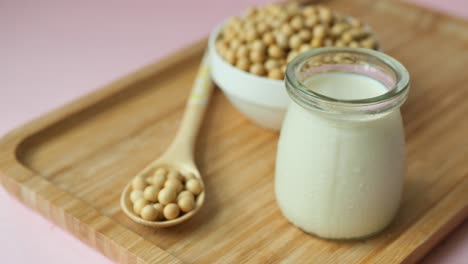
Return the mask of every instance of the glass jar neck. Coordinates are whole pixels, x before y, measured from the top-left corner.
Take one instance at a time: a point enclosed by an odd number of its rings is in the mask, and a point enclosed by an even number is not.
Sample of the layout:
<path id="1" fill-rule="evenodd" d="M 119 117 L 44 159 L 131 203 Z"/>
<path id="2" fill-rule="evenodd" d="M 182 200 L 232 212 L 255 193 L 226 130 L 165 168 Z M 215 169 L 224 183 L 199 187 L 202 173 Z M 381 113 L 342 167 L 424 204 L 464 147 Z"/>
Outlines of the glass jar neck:
<path id="1" fill-rule="evenodd" d="M 329 47 L 310 50 L 299 55 L 288 64 L 285 81 L 287 90 L 290 98 L 302 107 L 310 110 L 322 112 L 328 115 L 355 116 L 358 115 L 382 115 L 390 112 L 398 108 L 407 99 L 409 88 L 409 74 L 405 67 L 395 59 L 383 53 L 367 49 Z M 319 74 L 332 72 L 335 73 L 352 73 L 368 77 L 378 81 L 386 88 L 386 92 L 378 96 L 366 98 L 348 100 L 338 99 L 315 92 L 307 87 L 306 81 Z"/>

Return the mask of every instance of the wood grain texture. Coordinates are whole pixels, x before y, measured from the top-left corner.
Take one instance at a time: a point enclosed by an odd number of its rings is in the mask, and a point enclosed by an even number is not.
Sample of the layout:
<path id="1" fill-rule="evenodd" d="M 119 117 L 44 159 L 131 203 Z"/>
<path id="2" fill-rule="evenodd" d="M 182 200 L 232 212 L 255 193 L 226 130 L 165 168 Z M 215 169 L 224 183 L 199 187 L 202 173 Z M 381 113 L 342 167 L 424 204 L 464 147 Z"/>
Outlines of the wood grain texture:
<path id="1" fill-rule="evenodd" d="M 0 141 L 0 179 L 5 188 L 21 201 L 113 260 L 130 263 L 229 262 L 278 262 L 391 263 L 416 261 L 468 215 L 468 102 L 468 76 L 465 69 L 468 64 L 468 23 L 424 9 L 393 1 L 356 0 L 327 2 L 336 10 L 360 17 L 378 32 L 385 52 L 400 60 L 410 71 L 412 82 L 409 99 L 402 109 L 407 142 L 407 172 L 402 207 L 394 223 L 381 234 L 364 241 L 344 242 L 322 240 L 305 234 L 288 223 L 278 210 L 273 193 L 274 162 L 278 135 L 255 126 L 233 108 L 221 92 L 215 91 L 197 143 L 196 160 L 206 183 L 207 197 L 204 207 L 190 221 L 168 229 L 156 230 L 138 225 L 125 216 L 119 208 L 119 193 L 131 177 L 165 150 L 176 131 L 206 43 L 202 41 L 162 61 L 149 66 L 72 103 L 14 130 Z"/>

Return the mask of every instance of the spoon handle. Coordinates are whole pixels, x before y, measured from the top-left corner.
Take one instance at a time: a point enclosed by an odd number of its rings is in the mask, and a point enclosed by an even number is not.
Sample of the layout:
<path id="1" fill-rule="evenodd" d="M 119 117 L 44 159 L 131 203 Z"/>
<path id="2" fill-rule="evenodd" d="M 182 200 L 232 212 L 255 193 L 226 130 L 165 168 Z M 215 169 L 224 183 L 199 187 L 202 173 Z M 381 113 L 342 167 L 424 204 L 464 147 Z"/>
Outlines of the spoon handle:
<path id="1" fill-rule="evenodd" d="M 193 159 L 194 147 L 199 129 L 203 120 L 203 117 L 213 90 L 213 84 L 211 80 L 211 72 L 208 60 L 208 52 L 205 52 L 192 88 L 191 94 L 188 100 L 184 114 L 176 135 L 170 146 L 162 158 L 193 163 Z"/>

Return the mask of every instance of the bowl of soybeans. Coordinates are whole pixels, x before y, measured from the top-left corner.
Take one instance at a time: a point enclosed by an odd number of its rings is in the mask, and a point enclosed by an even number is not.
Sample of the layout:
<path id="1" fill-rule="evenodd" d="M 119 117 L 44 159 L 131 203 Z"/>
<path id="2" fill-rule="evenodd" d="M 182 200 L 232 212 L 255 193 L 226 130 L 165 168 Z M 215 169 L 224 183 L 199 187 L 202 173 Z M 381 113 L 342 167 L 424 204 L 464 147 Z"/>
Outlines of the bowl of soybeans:
<path id="1" fill-rule="evenodd" d="M 131 218 L 140 223 L 151 222 L 159 222 L 162 224 L 166 223 L 170 227 L 170 221 L 179 219 L 190 214 L 195 213 L 203 202 L 204 196 L 204 188 L 203 184 L 193 173 L 187 172 L 182 172 L 172 168 L 160 167 L 151 170 L 143 175 L 139 175 L 133 178 L 131 182 L 125 191 L 130 199 L 123 199 L 129 203 L 125 208 L 131 208 L 129 214 Z"/>
<path id="2" fill-rule="evenodd" d="M 376 36 L 368 25 L 363 23 L 357 18 L 341 14 L 332 10 L 328 6 L 312 4 L 301 5 L 297 3 L 275 3 L 260 7 L 252 7 L 247 9 L 243 15 L 229 18 L 213 30 L 209 39 L 209 53 L 213 80 L 235 107 L 256 124 L 262 127 L 279 131 L 286 111 L 290 101 L 285 88 L 283 79 L 287 63 L 301 53 L 314 48 L 331 47 L 342 47 L 380 49 Z"/>

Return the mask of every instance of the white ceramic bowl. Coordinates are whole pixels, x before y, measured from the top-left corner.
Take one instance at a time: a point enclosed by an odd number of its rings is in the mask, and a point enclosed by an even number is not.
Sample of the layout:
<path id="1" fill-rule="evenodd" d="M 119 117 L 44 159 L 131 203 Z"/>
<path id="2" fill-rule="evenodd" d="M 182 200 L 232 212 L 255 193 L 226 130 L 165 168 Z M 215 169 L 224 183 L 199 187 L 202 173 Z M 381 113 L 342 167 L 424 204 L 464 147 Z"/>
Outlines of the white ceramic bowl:
<path id="1" fill-rule="evenodd" d="M 211 34 L 209 40 L 209 57 L 213 80 L 224 93 L 232 104 L 242 113 L 259 126 L 275 130 L 280 130 L 284 116 L 290 101 L 289 97 L 286 91 L 283 80 L 274 80 L 254 75 L 238 69 L 227 62 L 218 54 L 215 47 L 215 43 L 222 26 L 220 24 Z"/>

